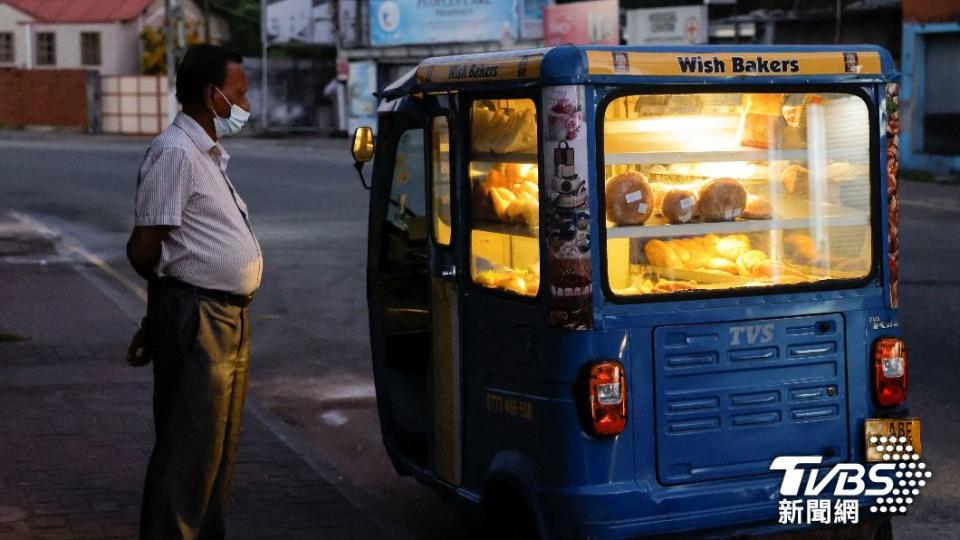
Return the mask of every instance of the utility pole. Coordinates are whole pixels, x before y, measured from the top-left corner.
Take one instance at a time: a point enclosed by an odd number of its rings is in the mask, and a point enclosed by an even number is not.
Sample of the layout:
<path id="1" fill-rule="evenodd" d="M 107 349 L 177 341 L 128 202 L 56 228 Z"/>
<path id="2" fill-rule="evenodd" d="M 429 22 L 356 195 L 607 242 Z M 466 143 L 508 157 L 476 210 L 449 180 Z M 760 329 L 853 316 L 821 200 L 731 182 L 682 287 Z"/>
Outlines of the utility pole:
<path id="1" fill-rule="evenodd" d="M 267 0 L 261 0 L 261 43 L 262 47 L 261 84 L 261 103 L 262 129 L 265 130 L 269 127 L 269 109 L 268 86 L 268 45 L 267 22 Z"/>
<path id="2" fill-rule="evenodd" d="M 174 23 L 173 18 L 174 0 L 164 0 L 165 12 L 164 10 L 165 24 L 166 72 L 167 80 L 167 123 L 171 124 L 177 113 L 177 103 L 175 93 L 175 82 L 176 71 L 174 49 Z"/>

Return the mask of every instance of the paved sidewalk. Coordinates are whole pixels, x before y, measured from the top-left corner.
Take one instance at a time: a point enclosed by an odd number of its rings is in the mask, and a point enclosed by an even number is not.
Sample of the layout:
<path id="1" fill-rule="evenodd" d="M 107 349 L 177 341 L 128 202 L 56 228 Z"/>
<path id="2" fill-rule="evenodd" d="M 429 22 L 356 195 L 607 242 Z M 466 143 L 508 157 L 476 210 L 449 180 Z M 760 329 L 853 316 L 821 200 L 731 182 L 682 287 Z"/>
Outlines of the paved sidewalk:
<path id="1" fill-rule="evenodd" d="M 0 371 L 0 539 L 109 538 L 135 538 L 142 483 L 153 439 L 151 403 L 152 371 L 148 368 L 130 368 L 125 363 L 125 348 L 135 326 L 126 315 L 91 283 L 68 264 L 13 263 L 0 261 L 0 335 Z M 382 532 L 248 410 L 245 417 L 228 523 L 228 538 L 277 538 L 383 538 Z M 12 343 L 13 336 L 30 338 Z"/>

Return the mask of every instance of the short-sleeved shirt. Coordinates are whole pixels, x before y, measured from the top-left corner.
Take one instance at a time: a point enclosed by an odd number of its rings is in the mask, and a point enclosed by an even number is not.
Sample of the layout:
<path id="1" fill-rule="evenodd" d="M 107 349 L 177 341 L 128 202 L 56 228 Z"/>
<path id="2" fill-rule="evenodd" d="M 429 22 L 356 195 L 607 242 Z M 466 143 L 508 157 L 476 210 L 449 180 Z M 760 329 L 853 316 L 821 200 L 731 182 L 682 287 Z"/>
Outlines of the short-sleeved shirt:
<path id="1" fill-rule="evenodd" d="M 171 125 L 154 139 L 140 167 L 136 194 L 135 221 L 136 226 L 174 226 L 162 244 L 161 257 L 155 269 L 158 276 L 169 276 L 199 287 L 245 295 L 252 294 L 260 286 L 263 263 L 261 250 L 249 220 L 246 205 L 237 192 L 226 173 L 229 156 L 220 144 L 214 141 L 196 121 L 184 113 L 179 113 Z"/>

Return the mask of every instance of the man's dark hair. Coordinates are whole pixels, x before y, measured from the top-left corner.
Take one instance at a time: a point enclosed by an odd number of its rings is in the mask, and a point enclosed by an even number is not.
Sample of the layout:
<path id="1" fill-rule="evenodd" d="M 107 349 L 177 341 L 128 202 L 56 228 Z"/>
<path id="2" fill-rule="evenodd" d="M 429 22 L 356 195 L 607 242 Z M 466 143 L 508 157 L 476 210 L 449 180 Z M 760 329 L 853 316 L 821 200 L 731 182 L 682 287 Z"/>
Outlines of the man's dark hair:
<path id="1" fill-rule="evenodd" d="M 207 44 L 193 45 L 187 50 L 177 70 L 176 89 L 176 97 L 182 105 L 199 104 L 203 102 L 203 92 L 207 85 L 212 84 L 221 88 L 224 83 L 227 73 L 227 66 L 228 62 L 242 63 L 242 57 L 238 54 L 223 47 Z"/>

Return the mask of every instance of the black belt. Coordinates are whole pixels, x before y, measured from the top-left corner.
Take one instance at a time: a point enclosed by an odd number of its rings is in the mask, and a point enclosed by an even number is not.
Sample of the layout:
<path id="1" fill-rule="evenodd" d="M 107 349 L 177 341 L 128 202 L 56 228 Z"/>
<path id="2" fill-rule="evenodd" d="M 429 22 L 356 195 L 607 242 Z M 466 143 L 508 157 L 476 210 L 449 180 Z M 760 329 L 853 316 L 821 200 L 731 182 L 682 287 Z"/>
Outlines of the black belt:
<path id="1" fill-rule="evenodd" d="M 192 292 L 197 295 L 224 304 L 244 308 L 248 306 L 252 301 L 254 295 L 240 295 L 223 291 L 199 287 L 168 276 L 164 276 L 159 279 L 160 284 Z"/>

